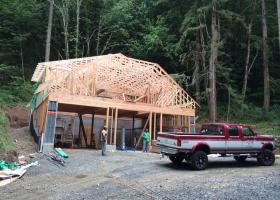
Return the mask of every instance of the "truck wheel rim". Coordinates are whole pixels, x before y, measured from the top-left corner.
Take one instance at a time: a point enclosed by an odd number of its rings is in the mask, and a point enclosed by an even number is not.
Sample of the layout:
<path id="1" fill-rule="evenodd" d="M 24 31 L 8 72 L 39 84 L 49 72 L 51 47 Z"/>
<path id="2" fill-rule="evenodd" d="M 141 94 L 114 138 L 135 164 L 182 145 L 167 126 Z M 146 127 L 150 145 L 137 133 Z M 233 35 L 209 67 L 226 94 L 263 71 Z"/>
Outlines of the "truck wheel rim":
<path id="1" fill-rule="evenodd" d="M 203 168 L 204 167 L 206 162 L 206 158 L 203 156 L 199 156 L 196 162 L 196 163 L 199 168 Z"/>
<path id="2" fill-rule="evenodd" d="M 265 153 L 263 157 L 264 162 L 267 164 L 271 163 L 272 161 L 273 163 L 273 156 L 268 153 Z"/>

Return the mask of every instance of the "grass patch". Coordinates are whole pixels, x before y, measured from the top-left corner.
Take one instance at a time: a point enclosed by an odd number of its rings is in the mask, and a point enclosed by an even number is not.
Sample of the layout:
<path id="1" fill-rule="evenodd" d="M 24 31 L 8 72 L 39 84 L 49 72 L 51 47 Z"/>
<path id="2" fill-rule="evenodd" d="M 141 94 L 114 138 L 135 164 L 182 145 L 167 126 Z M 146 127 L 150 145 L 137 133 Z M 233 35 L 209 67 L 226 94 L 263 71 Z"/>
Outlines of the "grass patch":
<path id="1" fill-rule="evenodd" d="M 14 150 L 15 148 L 15 146 L 8 132 L 8 122 L 3 111 L 1 109 L 0 112 L 0 152 L 6 152 L 4 151 Z"/>

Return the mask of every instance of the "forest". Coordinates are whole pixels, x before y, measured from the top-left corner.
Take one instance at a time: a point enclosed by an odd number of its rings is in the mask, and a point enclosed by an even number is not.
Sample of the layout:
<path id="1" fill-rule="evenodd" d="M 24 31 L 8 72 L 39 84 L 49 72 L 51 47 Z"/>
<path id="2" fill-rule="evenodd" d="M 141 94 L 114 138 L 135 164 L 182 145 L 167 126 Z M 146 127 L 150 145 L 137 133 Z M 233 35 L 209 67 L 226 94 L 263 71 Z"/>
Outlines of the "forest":
<path id="1" fill-rule="evenodd" d="M 30 80 L 37 63 L 41 62 L 114 53 L 121 53 L 127 56 L 158 63 L 179 82 L 191 96 L 195 98 L 200 105 L 198 112 L 198 120 L 229 121 L 244 122 L 254 124 L 259 123 L 266 126 L 274 127 L 272 131 L 279 132 L 280 128 L 280 29 L 280 0 L 142 0 L 0 0 L 0 107 L 22 105 L 26 105 L 31 98 L 33 90 Z"/>

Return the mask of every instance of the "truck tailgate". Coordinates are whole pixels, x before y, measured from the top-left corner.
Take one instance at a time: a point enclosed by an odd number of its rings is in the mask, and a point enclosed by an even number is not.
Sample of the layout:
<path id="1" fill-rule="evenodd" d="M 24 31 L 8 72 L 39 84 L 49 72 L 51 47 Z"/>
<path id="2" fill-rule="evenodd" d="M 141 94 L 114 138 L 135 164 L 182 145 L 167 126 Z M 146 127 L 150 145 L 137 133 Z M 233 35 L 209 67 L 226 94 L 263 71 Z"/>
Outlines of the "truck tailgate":
<path id="1" fill-rule="evenodd" d="M 157 140 L 157 144 L 160 144 L 170 146 L 177 147 L 177 139 L 174 138 L 170 139 L 172 138 L 161 137 L 163 136 L 158 136 Z"/>

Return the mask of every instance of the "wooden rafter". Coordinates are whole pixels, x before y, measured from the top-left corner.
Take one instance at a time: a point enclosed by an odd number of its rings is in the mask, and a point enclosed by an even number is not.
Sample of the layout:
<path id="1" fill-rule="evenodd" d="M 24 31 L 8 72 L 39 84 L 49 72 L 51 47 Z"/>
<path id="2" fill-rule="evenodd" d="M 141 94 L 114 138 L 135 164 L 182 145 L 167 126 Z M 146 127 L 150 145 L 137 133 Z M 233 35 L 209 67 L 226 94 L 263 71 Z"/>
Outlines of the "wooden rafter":
<path id="1" fill-rule="evenodd" d="M 91 57 L 39 63 L 32 77 L 32 81 L 39 82 L 43 84 L 37 92 L 44 90 L 45 96 L 51 96 L 58 99 L 63 96 L 74 95 L 82 97 L 105 97 L 111 99 L 115 102 L 140 103 L 148 104 L 152 106 L 161 107 L 173 107 L 193 109 L 198 105 L 158 64 L 135 59 L 127 57 L 121 54 L 110 54 L 107 55 Z"/>

